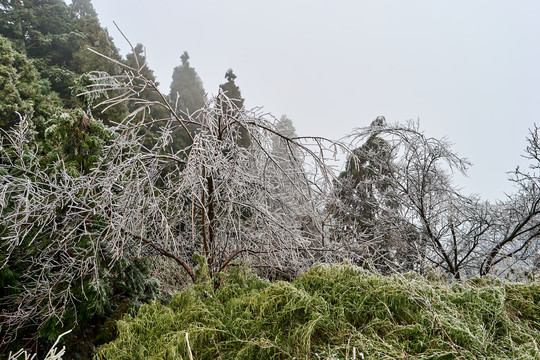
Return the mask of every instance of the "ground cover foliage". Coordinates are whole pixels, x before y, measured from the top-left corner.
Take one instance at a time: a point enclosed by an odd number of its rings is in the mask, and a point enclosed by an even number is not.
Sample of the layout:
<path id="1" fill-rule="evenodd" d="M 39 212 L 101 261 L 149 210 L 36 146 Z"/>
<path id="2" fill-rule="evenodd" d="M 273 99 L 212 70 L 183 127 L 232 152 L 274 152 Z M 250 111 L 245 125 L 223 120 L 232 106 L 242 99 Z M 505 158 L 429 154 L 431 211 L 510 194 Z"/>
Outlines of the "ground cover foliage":
<path id="1" fill-rule="evenodd" d="M 262 280 L 249 270 L 240 267 L 232 268 L 219 289 L 214 291 L 212 282 L 201 282 L 176 294 L 168 305 L 157 302 L 142 306 L 136 315 L 128 315 L 118 322 L 118 338 L 99 349 L 96 359 L 190 359 L 186 334 L 188 333 L 193 359 L 351 359 L 355 348 L 357 358 L 380 359 L 540 359 L 540 282 L 512 283 L 488 277 L 461 282 L 448 283 L 436 278 L 430 279 L 414 274 L 385 276 L 347 264 L 333 266 L 316 265 L 292 282 Z"/>

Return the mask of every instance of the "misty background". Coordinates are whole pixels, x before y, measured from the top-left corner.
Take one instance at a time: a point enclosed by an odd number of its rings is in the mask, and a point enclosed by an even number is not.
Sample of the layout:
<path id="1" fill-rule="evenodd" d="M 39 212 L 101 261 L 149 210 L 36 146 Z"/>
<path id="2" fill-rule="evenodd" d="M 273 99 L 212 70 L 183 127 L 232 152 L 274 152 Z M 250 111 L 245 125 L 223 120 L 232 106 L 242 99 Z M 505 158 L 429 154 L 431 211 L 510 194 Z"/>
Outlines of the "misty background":
<path id="1" fill-rule="evenodd" d="M 456 177 L 457 182 L 468 193 L 476 193 L 489 200 L 504 199 L 504 193 L 514 191 L 506 173 L 528 163 L 521 157 L 529 129 L 540 120 L 540 46 L 540 2 L 534 1 L 378 1 L 312 1 L 302 0 L 250 1 L 246 0 L 218 1 L 183 1 L 161 0 L 152 2 L 92 0 L 101 24 L 106 27 L 124 55 L 132 50 L 113 25 L 114 20 L 131 42 L 145 44 L 149 66 L 153 69 L 162 90 L 168 92 L 174 67 L 180 65 L 181 52 L 188 51 L 191 64 L 200 76 L 209 95 L 216 94 L 228 68 L 233 68 L 248 108 L 259 106 L 278 117 L 285 113 L 291 119 L 299 135 L 314 135 L 338 139 L 350 133 L 355 127 L 366 126 L 378 116 L 385 116 L 389 123 L 417 118 L 428 136 L 449 138 L 458 154 L 474 163 L 466 178 Z"/>

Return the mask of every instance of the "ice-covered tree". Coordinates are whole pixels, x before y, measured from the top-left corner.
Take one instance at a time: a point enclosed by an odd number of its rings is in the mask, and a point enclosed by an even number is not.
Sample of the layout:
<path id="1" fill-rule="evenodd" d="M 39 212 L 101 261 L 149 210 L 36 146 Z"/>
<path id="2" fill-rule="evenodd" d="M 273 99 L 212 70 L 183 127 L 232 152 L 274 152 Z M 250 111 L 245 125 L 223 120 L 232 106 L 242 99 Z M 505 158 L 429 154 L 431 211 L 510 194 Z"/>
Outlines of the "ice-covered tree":
<path id="1" fill-rule="evenodd" d="M 328 142 L 323 138 L 300 139 L 280 134 L 273 123 L 256 113 L 240 108 L 224 94 L 187 118 L 179 117 L 152 80 L 146 78 L 142 69 L 117 62 L 125 69 L 124 76 L 95 78 L 88 94 L 122 90 L 122 95 L 106 99 L 104 106 L 135 102 L 150 115 L 157 113 L 152 107 L 163 108 L 171 117 L 161 128 L 153 146 L 149 149 L 140 130 L 146 126 L 144 122 L 125 121 L 114 126 L 114 141 L 106 143 L 90 171 L 74 174 L 64 166 L 64 159 L 59 157 L 46 168 L 41 167 L 38 158 L 28 145 L 31 141 L 30 119 L 23 117 L 17 126 L 3 137 L 0 152 L 2 223 L 0 231 L 4 240 L 0 245 L 4 270 L 31 244 L 40 250 L 25 256 L 24 273 L 15 285 L 14 293 L 3 298 L 4 331 L 14 331 L 31 323 L 41 327 L 73 319 L 75 305 L 81 301 L 91 301 L 99 307 L 107 297 L 107 280 L 117 263 L 139 256 L 148 258 L 158 256 L 171 259 L 194 281 L 210 275 L 218 286 L 221 272 L 243 260 L 261 270 L 290 277 L 316 260 L 317 249 L 313 246 L 321 236 L 324 209 L 315 203 L 331 183 L 332 174 L 320 156 Z M 307 158 L 315 172 L 286 170 L 279 166 L 279 160 L 272 153 L 272 138 L 281 137 L 295 153 Z M 182 129 L 191 142 L 186 148 L 177 150 L 170 146 L 171 134 L 177 129 Z M 281 177 L 293 184 L 285 197 L 271 182 Z M 245 128 L 253 142 L 249 147 L 241 146 L 238 126 Z M 137 96 L 140 89 L 152 90 L 162 101 Z M 187 127 L 195 124 L 199 130 L 193 135 Z"/>

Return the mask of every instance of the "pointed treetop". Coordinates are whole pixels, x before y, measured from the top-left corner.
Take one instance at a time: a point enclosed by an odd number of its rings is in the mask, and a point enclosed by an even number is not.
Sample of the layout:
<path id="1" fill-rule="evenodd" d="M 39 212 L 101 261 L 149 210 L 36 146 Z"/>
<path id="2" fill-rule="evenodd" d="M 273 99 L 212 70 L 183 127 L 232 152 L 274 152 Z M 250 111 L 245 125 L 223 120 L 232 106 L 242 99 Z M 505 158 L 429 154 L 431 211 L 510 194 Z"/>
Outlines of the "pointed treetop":
<path id="1" fill-rule="evenodd" d="M 280 119 L 277 121 L 276 125 L 276 129 L 281 135 L 292 138 L 297 136 L 295 128 L 291 119 L 286 116 L 288 115 L 282 115 Z"/>
<path id="2" fill-rule="evenodd" d="M 185 52 L 181 55 L 181 61 L 183 66 L 185 66 L 189 67 L 189 55 L 187 51 L 183 51 Z"/>
<path id="3" fill-rule="evenodd" d="M 225 76 L 228 82 L 234 82 L 234 81 L 237 77 L 234 73 L 232 69 L 230 68 L 229 68 L 226 73 Z"/>
<path id="4" fill-rule="evenodd" d="M 378 116 L 373 122 L 372 120 L 371 126 L 374 127 L 381 127 L 386 125 L 386 120 L 384 116 Z"/>
<path id="5" fill-rule="evenodd" d="M 141 43 L 137 43 L 137 44 L 134 49 L 134 54 L 138 57 L 139 57 L 144 54 L 144 45 Z"/>
<path id="6" fill-rule="evenodd" d="M 189 60 L 190 58 L 188 52 L 184 51 L 180 57 L 182 63 L 174 68 L 172 78 L 170 89 L 170 96 L 178 111 L 182 113 L 193 113 L 203 107 L 206 102 L 205 95 L 205 91 L 201 80 L 194 68 L 190 66 Z"/>

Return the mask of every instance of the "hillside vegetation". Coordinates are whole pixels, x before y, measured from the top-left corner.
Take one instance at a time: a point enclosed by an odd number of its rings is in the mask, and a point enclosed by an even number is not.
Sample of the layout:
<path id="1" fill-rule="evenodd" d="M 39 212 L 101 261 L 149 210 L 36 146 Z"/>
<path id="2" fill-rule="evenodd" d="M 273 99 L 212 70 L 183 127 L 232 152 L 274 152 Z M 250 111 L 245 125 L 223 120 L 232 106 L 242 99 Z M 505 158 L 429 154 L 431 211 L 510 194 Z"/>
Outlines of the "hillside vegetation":
<path id="1" fill-rule="evenodd" d="M 357 359 L 424 359 L 540 359 L 540 282 L 510 283 L 490 278 L 476 279 L 461 283 L 446 283 L 440 280 L 429 280 L 414 274 L 384 276 L 349 265 L 327 266 L 318 264 L 292 282 L 262 280 L 249 270 L 236 268 L 224 277 L 221 287 L 214 293 L 212 281 L 202 282 L 176 294 L 167 306 L 157 302 L 142 306 L 136 315 L 128 315 L 118 323 L 118 338 L 100 349 L 97 359 L 190 359 L 185 336 L 189 333 L 189 342 L 193 359 L 352 359 L 354 350 Z"/>
<path id="2" fill-rule="evenodd" d="M 448 139 L 430 137 L 416 121 L 393 122 L 380 115 L 374 119 L 357 118 L 358 126 L 339 141 L 316 134 L 297 134 L 293 119 L 266 114 L 262 107 L 246 108 L 250 94 L 240 89 L 245 79 L 223 67 L 224 80 L 213 89 L 204 87 L 188 52 L 173 46 L 167 56 L 180 56 L 170 79 L 157 79 L 142 44 L 126 39 L 131 51 L 122 56 L 89 0 L 1 0 L 0 5 L 0 323 L 0 356 L 50 358 L 49 348 L 59 347 L 67 359 L 90 360 L 100 346 L 99 359 L 189 359 L 188 334 L 195 359 L 409 358 L 414 359 L 539 358 L 539 283 L 508 283 L 502 280 L 538 279 L 540 267 L 540 127 L 531 123 L 522 155 L 529 163 L 508 173 L 516 191 L 498 202 L 462 192 L 453 175 L 466 174 L 471 162 L 457 154 Z M 313 265 L 349 263 L 374 270 L 369 272 L 346 265 L 331 267 Z M 423 278 L 434 272 L 453 284 Z M 334 160 L 345 160 L 339 172 Z M 268 282 L 277 277 L 290 282 Z M 328 117 L 329 125 L 341 120 Z M 247 263 L 253 272 L 238 266 Z M 349 104 L 354 118 L 356 104 Z"/>

